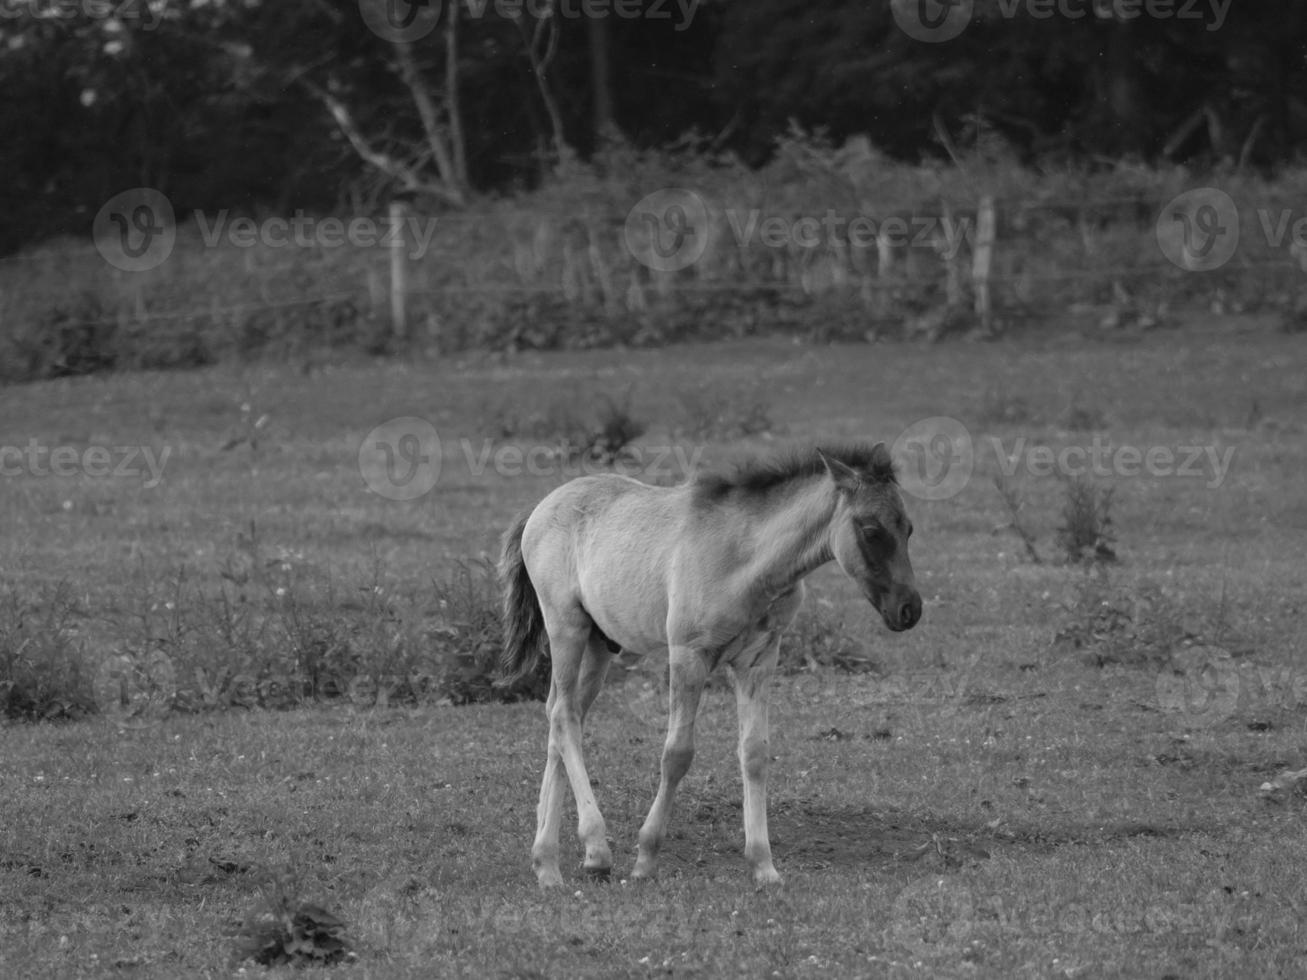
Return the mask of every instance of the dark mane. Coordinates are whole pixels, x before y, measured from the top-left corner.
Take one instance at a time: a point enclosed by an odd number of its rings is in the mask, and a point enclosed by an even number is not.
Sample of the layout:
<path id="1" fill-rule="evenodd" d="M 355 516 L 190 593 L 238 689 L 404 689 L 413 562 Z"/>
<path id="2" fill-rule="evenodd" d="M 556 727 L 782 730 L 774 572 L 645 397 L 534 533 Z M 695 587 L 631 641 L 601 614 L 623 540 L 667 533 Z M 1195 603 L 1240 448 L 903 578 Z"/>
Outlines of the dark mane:
<path id="1" fill-rule="evenodd" d="M 746 461 L 725 470 L 700 471 L 693 478 L 693 493 L 698 500 L 705 502 L 719 501 L 733 495 L 745 498 L 760 497 L 794 480 L 807 478 L 824 473 L 826 468 L 817 450 L 844 463 L 858 472 L 868 483 L 896 485 L 897 480 L 893 464 L 886 449 L 862 443 L 809 448 Z"/>

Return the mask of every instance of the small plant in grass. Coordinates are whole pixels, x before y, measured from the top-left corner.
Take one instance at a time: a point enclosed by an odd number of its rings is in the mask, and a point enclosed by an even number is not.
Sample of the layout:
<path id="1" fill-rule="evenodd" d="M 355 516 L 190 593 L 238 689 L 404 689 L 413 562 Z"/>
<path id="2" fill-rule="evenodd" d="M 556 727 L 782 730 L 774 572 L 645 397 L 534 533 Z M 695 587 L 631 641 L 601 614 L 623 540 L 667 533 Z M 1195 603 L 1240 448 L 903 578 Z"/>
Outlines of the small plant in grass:
<path id="1" fill-rule="evenodd" d="M 1021 539 L 1028 555 L 1033 563 L 1041 564 L 1042 560 L 1035 546 L 1035 535 L 1022 518 L 1022 512 L 1025 502 L 1017 486 L 1001 473 L 996 473 L 993 479 L 994 484 L 1007 509 L 1010 519 L 1007 525 L 1001 526 L 998 530 L 1010 528 L 1016 532 Z"/>
<path id="2" fill-rule="evenodd" d="M 647 428 L 646 424 L 633 415 L 631 409 L 632 392 L 629 388 L 620 402 L 606 394 L 601 395 L 601 406 L 598 413 L 597 426 L 587 451 L 592 457 L 610 465 L 628 454 L 628 446 L 636 439 L 643 435 Z"/>
<path id="3" fill-rule="evenodd" d="M 1114 580 L 1106 565 L 1088 565 L 1073 595 L 1064 605 L 1063 621 L 1055 635 L 1055 643 L 1080 651 L 1095 665 L 1119 664 L 1153 667 L 1164 665 L 1178 648 L 1198 643 L 1224 644 L 1232 635 L 1221 603 L 1214 614 L 1208 609 L 1204 616 L 1195 615 L 1153 581 L 1141 580 L 1127 583 Z"/>
<path id="4" fill-rule="evenodd" d="M 1116 560 L 1111 514 L 1112 487 L 1101 488 L 1083 476 L 1065 481 L 1065 496 L 1062 514 L 1062 524 L 1058 530 L 1058 541 L 1069 563 L 1096 562 L 1111 562 Z"/>
<path id="5" fill-rule="evenodd" d="M 33 602 L 12 591 L 0 599 L 0 709 L 6 717 L 28 721 L 71 720 L 93 714 L 96 710 L 93 680 L 94 674 L 75 620 L 81 615 L 68 583 L 58 583 Z"/>
<path id="6" fill-rule="evenodd" d="M 790 626 L 783 635 L 779 652 L 778 669 L 781 673 L 790 674 L 827 667 L 850 672 L 862 672 L 874 669 L 875 665 L 866 655 L 848 628 L 844 618 L 834 603 L 814 591 L 810 591 Z"/>
<path id="7" fill-rule="evenodd" d="M 676 430 L 681 436 L 697 441 L 728 441 L 776 432 L 776 427 L 772 418 L 767 398 L 759 391 L 730 391 L 714 389 L 693 389 L 680 393 L 679 405 L 682 421 Z"/>
<path id="8" fill-rule="evenodd" d="M 632 413 L 632 392 L 629 388 L 620 400 L 607 393 L 600 393 L 592 414 L 587 416 L 577 410 L 574 404 L 567 402 L 554 402 L 546 411 L 523 415 L 514 408 L 506 407 L 491 412 L 493 434 L 500 439 L 529 439 L 552 444 L 558 457 L 565 462 L 594 461 L 608 466 L 629 457 L 631 443 L 647 431 L 647 425 Z"/>
<path id="9" fill-rule="evenodd" d="M 356 958 L 344 924 L 338 917 L 320 906 L 295 898 L 296 884 L 287 877 L 273 876 L 270 882 L 263 887 L 259 902 L 235 931 L 237 962 L 251 960 L 262 966 L 324 966 L 351 961 Z"/>
<path id="10" fill-rule="evenodd" d="M 503 645 L 501 592 L 494 563 L 486 557 L 472 562 L 459 562 L 448 578 L 433 581 L 434 596 L 433 623 L 427 630 L 428 641 L 433 644 L 438 673 L 437 684 L 441 697 L 453 704 L 494 701 L 544 700 L 548 692 L 550 663 L 547 657 L 542 657 L 533 672 L 511 685 L 500 685 L 498 664 Z"/>

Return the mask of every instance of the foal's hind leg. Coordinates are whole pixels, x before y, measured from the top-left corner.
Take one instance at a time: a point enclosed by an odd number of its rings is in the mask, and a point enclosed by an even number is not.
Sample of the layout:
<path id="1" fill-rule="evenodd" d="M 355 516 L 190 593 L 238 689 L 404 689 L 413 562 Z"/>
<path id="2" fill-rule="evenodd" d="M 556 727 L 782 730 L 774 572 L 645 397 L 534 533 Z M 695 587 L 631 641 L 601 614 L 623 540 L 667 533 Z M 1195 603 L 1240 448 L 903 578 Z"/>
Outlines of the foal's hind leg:
<path id="1" fill-rule="evenodd" d="M 637 861 L 632 874 L 637 878 L 650 878 L 656 870 L 657 854 L 665 837 L 671 802 L 679 783 L 691 765 L 694 753 L 694 727 L 702 691 L 708 675 L 708 667 L 698 649 L 682 646 L 672 646 L 670 653 L 670 679 L 668 731 L 662 756 L 660 785 L 654 802 L 640 831 Z"/>
<path id="2" fill-rule="evenodd" d="M 577 803 L 578 833 L 586 848 L 584 868 L 600 873 L 611 868 L 611 854 L 606 838 L 606 825 L 595 801 L 581 751 L 582 720 L 600 689 L 611 657 L 600 641 L 591 640 L 592 628 L 588 618 L 583 622 L 578 617 L 576 622 L 548 623 L 552 666 L 551 687 L 546 709 L 550 724 L 548 754 L 538 808 L 538 829 L 532 852 L 533 864 L 541 887 L 561 886 L 558 843 L 562 806 L 562 775 L 567 774 Z"/>
<path id="3" fill-rule="evenodd" d="M 585 720 L 596 698 L 602 689 L 613 655 L 609 649 L 606 640 L 599 634 L 592 631 L 584 652 L 579 681 L 580 730 L 584 727 Z M 586 854 L 583 864 L 585 870 L 594 874 L 607 875 L 611 869 L 612 858 L 601 816 L 598 837 L 587 837 L 585 825 L 579 826 L 578 832 L 586 846 Z"/>

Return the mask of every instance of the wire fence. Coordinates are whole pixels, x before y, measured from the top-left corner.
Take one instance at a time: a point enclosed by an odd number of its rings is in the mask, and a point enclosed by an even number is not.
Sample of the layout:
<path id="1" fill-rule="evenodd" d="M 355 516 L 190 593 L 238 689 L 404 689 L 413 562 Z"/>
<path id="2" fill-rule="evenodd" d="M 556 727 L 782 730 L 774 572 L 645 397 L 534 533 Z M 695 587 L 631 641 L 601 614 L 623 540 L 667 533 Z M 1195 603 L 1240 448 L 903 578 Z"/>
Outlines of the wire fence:
<path id="1" fill-rule="evenodd" d="M 1219 263 L 1184 263 L 1168 252 L 1168 235 L 1186 237 L 1228 217 L 1204 200 L 1169 215 L 1170 201 L 1153 201 L 1133 194 L 1080 199 L 981 198 L 973 208 L 919 208 L 874 218 L 846 208 L 807 214 L 757 208 L 717 211 L 696 231 L 715 240 L 700 258 L 675 268 L 661 262 L 645 236 L 631 231 L 630 214 L 593 206 L 568 213 L 546 208 L 519 208 L 403 217 L 432 223 L 419 255 L 409 234 L 386 245 L 325 245 L 313 238 L 274 246 L 255 237 L 243 247 L 222 236 L 199 237 L 185 224 L 173 229 L 176 240 L 161 267 L 139 273 L 116 268 L 97 239 L 65 240 L 0 259 L 0 310 L 6 317 L 39 314 L 41 303 L 67 306 L 75 290 L 99 288 L 106 298 L 94 315 L 79 315 L 75 307 L 56 319 L 64 329 L 243 318 L 304 308 L 352 304 L 359 313 L 390 319 L 461 298 L 549 297 L 574 305 L 635 314 L 676 296 L 855 294 L 880 312 L 903 291 L 935 288 L 953 305 L 994 290 L 998 309 L 1011 304 L 1013 292 L 1054 295 L 1068 283 L 1120 292 L 1122 283 L 1220 288 L 1237 276 L 1256 289 L 1291 288 L 1307 269 L 1307 245 L 1298 227 L 1266 219 L 1275 210 L 1269 200 L 1253 221 L 1232 220 L 1265 234 L 1250 236 Z M 860 245 L 819 234 L 811 241 L 797 241 L 793 229 L 803 220 L 811 227 L 831 218 L 845 225 L 864 218 L 872 231 Z M 770 244 L 758 236 L 759 215 L 789 223 Z M 977 230 L 988 208 L 993 214 L 984 263 L 977 257 Z M 884 228 L 892 222 L 907 229 L 898 243 L 887 243 Z"/>

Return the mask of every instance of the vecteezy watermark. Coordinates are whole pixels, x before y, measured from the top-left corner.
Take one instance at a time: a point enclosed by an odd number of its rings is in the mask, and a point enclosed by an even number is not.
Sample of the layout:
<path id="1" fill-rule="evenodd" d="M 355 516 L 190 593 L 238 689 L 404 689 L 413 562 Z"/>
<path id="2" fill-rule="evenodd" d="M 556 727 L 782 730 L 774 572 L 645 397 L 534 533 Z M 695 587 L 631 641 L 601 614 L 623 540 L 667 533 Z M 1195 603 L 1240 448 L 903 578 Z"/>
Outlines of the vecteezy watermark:
<path id="1" fill-rule="evenodd" d="M 1017 893 L 1008 897 L 989 893 L 977 895 L 966 884 L 949 876 L 932 876 L 909 883 L 894 901 L 885 938 L 894 946 L 924 959 L 942 956 L 956 956 L 971 942 L 1011 934 L 1052 939 L 1091 935 L 1108 936 L 1209 936 L 1215 921 L 1228 922 L 1231 916 L 1230 897 L 1224 890 L 1184 897 L 1175 895 L 1137 905 L 1074 898 L 1063 900 L 1032 897 Z M 1249 907 L 1244 914 L 1251 918 L 1265 912 Z"/>
<path id="2" fill-rule="evenodd" d="M 554 18 L 561 20 L 604 20 L 610 18 L 629 20 L 674 21 L 673 30 L 682 32 L 689 28 L 703 0 L 654 0 L 653 4 L 642 0 L 451 0 L 460 4 L 460 15 L 476 20 L 492 15 L 504 20 L 517 21 L 525 16 L 536 22 Z M 438 25 L 447 0 L 359 0 L 360 13 L 367 27 L 384 40 L 392 42 L 414 42 L 431 33 Z"/>
<path id="3" fill-rule="evenodd" d="M 1244 235 L 1256 237 L 1270 249 L 1285 249 L 1307 272 L 1307 216 L 1290 208 L 1273 209 L 1263 207 L 1254 209 L 1256 222 L 1243 226 L 1237 203 L 1224 191 L 1209 186 L 1190 190 L 1169 201 L 1159 214 L 1156 225 L 1156 235 L 1159 246 L 1168 260 L 1185 271 L 1205 272 L 1222 267 L 1233 257 Z"/>
<path id="4" fill-rule="evenodd" d="M 679 188 L 669 188 L 654 192 L 644 197 L 628 212 L 623 229 L 624 240 L 629 253 L 646 267 L 659 272 L 675 272 L 694 264 L 702 257 L 708 246 L 711 229 L 708 209 L 702 197 L 693 191 Z"/>
<path id="5" fill-rule="evenodd" d="M 1216 188 L 1204 187 L 1184 192 L 1167 203 L 1160 212 L 1156 224 L 1156 237 L 1161 250 L 1168 260 L 1185 271 L 1208 271 L 1221 267 L 1234 255 L 1240 241 L 1240 220 L 1238 208 L 1229 194 Z"/>
<path id="6" fill-rule="evenodd" d="M 364 23 L 376 35 L 389 43 L 404 43 L 415 42 L 429 35 L 438 25 L 443 5 L 442 0 L 359 0 L 359 10 Z"/>
<path id="7" fill-rule="evenodd" d="M 198 209 L 193 216 L 206 247 L 215 248 L 224 241 L 235 248 L 250 248 L 260 245 L 270 248 L 302 247 L 337 248 L 348 245 L 358 248 L 406 248 L 408 257 L 417 261 L 426 254 L 436 230 L 436 218 L 410 215 L 401 218 L 357 216 L 349 219 L 309 216 L 297 210 L 292 218 L 270 217 L 257 222 L 248 217 L 229 218 L 229 211 L 221 210 L 211 219 Z"/>
<path id="8" fill-rule="evenodd" d="M 93 222 L 92 232 L 96 248 L 110 265 L 127 272 L 143 272 L 161 265 L 172 252 L 176 238 L 176 225 L 173 207 L 167 197 L 153 188 L 137 187 L 114 195 L 100 208 Z"/>
<path id="9" fill-rule="evenodd" d="M 891 0 L 891 12 L 900 29 L 914 40 L 931 43 L 946 42 L 959 36 L 972 21 L 974 0 Z"/>
<path id="10" fill-rule="evenodd" d="M 363 439 L 358 452 L 359 471 L 370 491 L 391 500 L 404 501 L 418 499 L 431 491 L 439 479 L 442 463 L 442 444 L 436 428 L 425 419 L 410 416 L 390 420 L 376 427 Z"/>
<path id="11" fill-rule="evenodd" d="M 949 417 L 933 417 L 917 421 L 904 429 L 891 446 L 891 456 L 897 461 L 901 486 L 907 493 L 920 499 L 931 500 L 948 499 L 958 494 L 969 482 L 975 466 L 974 446 L 969 432 L 961 422 Z"/>
<path id="12" fill-rule="evenodd" d="M 139 22 L 142 30 L 151 31 L 157 28 L 167 13 L 166 5 L 148 0 L 0 0 L 0 21 L 26 18 L 39 21 L 97 20 L 121 24 Z M 111 40 L 106 47 L 107 53 L 114 53 Z"/>
<path id="13" fill-rule="evenodd" d="M 1226 650 L 1217 646 L 1204 645 L 1176 649 L 1156 679 L 1157 702 L 1163 712 L 1185 728 L 1209 728 L 1229 719 L 1237 710 L 1254 711 L 1296 710 L 1307 704 L 1307 674 L 1291 664 L 1269 665 L 1236 659 Z"/>
<path id="14" fill-rule="evenodd" d="M 1003 20 L 1015 20 L 1019 15 L 1038 22 L 1056 18 L 1073 22 L 1090 18 L 1124 23 L 1138 19 L 1204 21 L 1208 32 L 1217 31 L 1224 25 L 1232 0 L 997 0 L 996 12 Z M 973 20 L 974 0 L 891 0 L 891 11 L 900 29 L 915 40 L 933 43 L 946 42 L 959 36 Z"/>
<path id="15" fill-rule="evenodd" d="M 163 480 L 165 467 L 173 449 L 167 444 L 158 449 L 148 446 L 113 446 L 93 445 L 79 448 L 67 445 L 49 446 L 32 437 L 25 446 L 0 445 L 0 477 L 49 477 L 68 479 L 80 476 L 96 479 L 144 479 L 142 487 L 153 490 Z"/>
<path id="16" fill-rule="evenodd" d="M 624 227 L 624 241 L 629 253 L 644 266 L 659 272 L 676 272 L 701 260 L 715 237 L 724 238 L 728 230 L 736 249 L 758 245 L 777 250 L 810 250 L 823 247 L 840 249 L 929 248 L 946 260 L 954 258 L 971 236 L 974 222 L 969 216 L 929 215 L 893 215 L 880 219 L 864 214 L 845 214 L 829 208 L 821 215 L 766 214 L 762 209 L 720 209 L 724 223 L 713 224 L 709 207 L 700 194 L 683 188 L 667 188 L 645 196 L 628 212 Z"/>
<path id="17" fill-rule="evenodd" d="M 270 217 L 257 221 L 245 216 L 232 217 L 227 209 L 209 216 L 197 209 L 191 214 L 206 248 L 216 248 L 223 244 L 236 248 L 339 248 L 347 245 L 357 248 L 403 248 L 411 259 L 421 259 L 426 253 L 435 234 L 437 218 L 421 216 L 384 217 L 357 216 L 349 219 L 311 216 L 296 210 L 294 217 Z M 118 193 L 101 207 L 93 223 L 93 237 L 97 250 L 110 265 L 127 272 L 142 272 L 157 267 L 169 258 L 176 244 L 177 220 L 170 199 L 153 188 L 141 187 Z"/>
<path id="18" fill-rule="evenodd" d="M 1156 683 L 1158 704 L 1164 712 L 1178 716 L 1186 726 L 1198 728 L 1211 727 L 1230 717 L 1238 706 L 1240 691 L 1239 670 L 1229 652 L 1219 647 L 1198 646 L 1174 651 L 1169 665 L 1159 673 Z"/>
<path id="19" fill-rule="evenodd" d="M 621 456 L 608 460 L 570 452 L 558 443 L 515 444 L 463 437 L 453 444 L 450 453 L 458 453 L 471 477 L 480 478 L 489 472 L 502 478 L 537 477 L 569 478 L 602 473 L 614 473 L 658 481 L 679 478 L 697 467 L 704 448 L 628 446 Z M 394 501 L 412 500 L 423 496 L 435 488 L 441 474 L 446 450 L 434 425 L 418 417 L 401 417 L 376 426 L 362 441 L 358 454 L 359 471 L 370 491 Z"/>
<path id="20" fill-rule="evenodd" d="M 889 942 L 919 957 L 956 954 L 975 928 L 976 916 L 975 904 L 971 891 L 966 885 L 948 878 L 932 876 L 912 883 L 899 893 L 893 904 L 886 936 Z"/>
<path id="21" fill-rule="evenodd" d="M 1205 478 L 1207 489 L 1218 489 L 1225 480 L 1236 453 L 1236 447 L 1210 444 L 1140 447 L 1128 444 L 1113 445 L 1096 433 L 1089 446 L 1073 445 L 1057 448 L 1028 442 L 1025 437 L 1016 437 L 1009 449 L 999 437 L 989 437 L 1000 470 L 1005 477 L 1014 476 L 1022 467 L 1029 476 L 1042 477 L 1058 475 L 1070 477 L 1092 476 Z"/>
<path id="22" fill-rule="evenodd" d="M 950 499 L 967 487 L 982 451 L 989 449 L 999 472 L 1007 478 L 1022 472 L 1033 477 L 1098 477 L 1203 479 L 1206 489 L 1218 489 L 1227 477 L 1237 452 L 1237 447 L 1212 444 L 1143 445 L 1117 444 L 1096 433 L 1088 445 L 1074 444 L 1057 447 L 1017 437 L 1009 443 L 997 436 L 990 436 L 978 444 L 960 421 L 950 417 L 934 417 L 917 421 L 901 431 L 890 451 L 898 465 L 900 486 L 910 495 L 927 500 Z"/>

